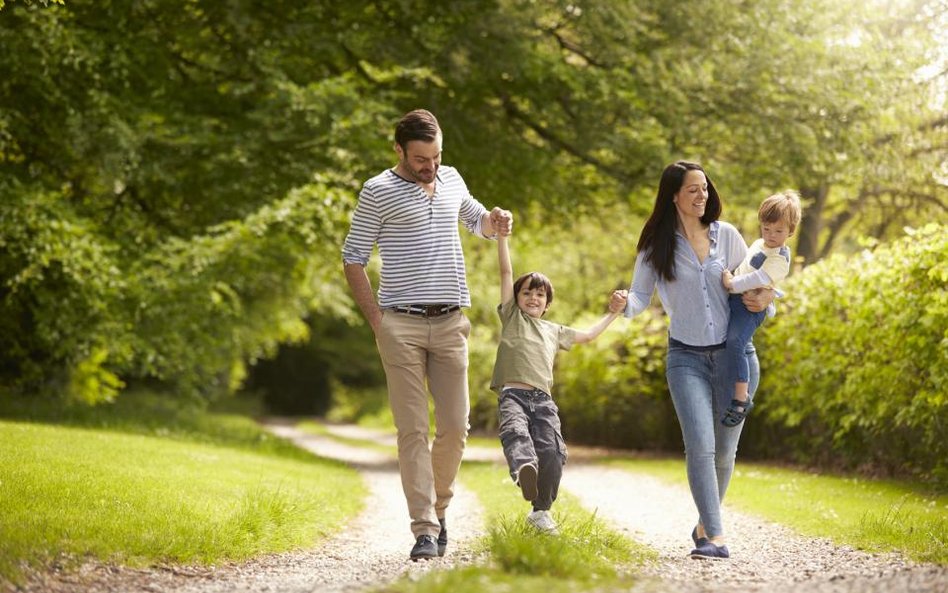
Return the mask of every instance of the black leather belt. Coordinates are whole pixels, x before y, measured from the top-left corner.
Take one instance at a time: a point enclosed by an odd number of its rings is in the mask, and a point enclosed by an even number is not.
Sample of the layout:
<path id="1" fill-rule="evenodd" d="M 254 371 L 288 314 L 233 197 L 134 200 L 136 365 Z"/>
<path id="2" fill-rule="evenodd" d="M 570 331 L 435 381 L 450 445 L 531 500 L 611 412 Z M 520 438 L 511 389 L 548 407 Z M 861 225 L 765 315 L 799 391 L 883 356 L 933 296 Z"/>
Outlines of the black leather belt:
<path id="1" fill-rule="evenodd" d="M 401 306 L 395 306 L 391 308 L 395 312 L 426 317 L 436 317 L 456 311 L 460 309 L 460 305 L 448 305 L 438 304 L 432 305 L 416 304 Z"/>

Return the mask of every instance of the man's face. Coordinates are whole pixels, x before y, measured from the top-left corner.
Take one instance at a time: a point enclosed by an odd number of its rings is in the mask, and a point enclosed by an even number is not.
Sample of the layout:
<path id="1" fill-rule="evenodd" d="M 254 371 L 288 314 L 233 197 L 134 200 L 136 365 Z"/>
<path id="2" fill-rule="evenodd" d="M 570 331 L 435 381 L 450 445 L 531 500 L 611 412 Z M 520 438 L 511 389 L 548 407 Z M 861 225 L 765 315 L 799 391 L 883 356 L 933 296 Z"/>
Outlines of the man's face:
<path id="1" fill-rule="evenodd" d="M 408 142 L 405 149 L 396 144 L 395 148 L 399 158 L 399 164 L 402 172 L 409 175 L 414 181 L 425 184 L 429 184 L 434 182 L 441 161 L 442 147 L 442 139 L 440 133 L 433 142 L 414 140 Z"/>

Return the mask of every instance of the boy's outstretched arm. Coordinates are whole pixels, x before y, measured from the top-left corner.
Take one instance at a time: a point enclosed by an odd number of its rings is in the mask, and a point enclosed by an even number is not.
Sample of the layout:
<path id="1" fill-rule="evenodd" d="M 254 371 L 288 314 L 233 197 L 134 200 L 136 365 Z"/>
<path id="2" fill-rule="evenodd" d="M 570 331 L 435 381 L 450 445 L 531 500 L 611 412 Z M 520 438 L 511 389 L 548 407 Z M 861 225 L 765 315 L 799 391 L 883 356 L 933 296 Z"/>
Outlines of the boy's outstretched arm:
<path id="1" fill-rule="evenodd" d="M 509 251 L 508 241 L 509 235 L 501 235 L 497 237 L 499 267 L 501 291 L 501 303 L 505 303 L 514 298 L 513 289 L 513 274 Z"/>
<path id="2" fill-rule="evenodd" d="M 586 330 L 577 331 L 574 339 L 574 343 L 581 344 L 590 342 L 599 336 L 620 313 L 625 309 L 628 297 L 628 291 L 624 290 L 614 290 L 611 296 L 609 306 L 609 313 L 605 315 L 592 327 Z"/>

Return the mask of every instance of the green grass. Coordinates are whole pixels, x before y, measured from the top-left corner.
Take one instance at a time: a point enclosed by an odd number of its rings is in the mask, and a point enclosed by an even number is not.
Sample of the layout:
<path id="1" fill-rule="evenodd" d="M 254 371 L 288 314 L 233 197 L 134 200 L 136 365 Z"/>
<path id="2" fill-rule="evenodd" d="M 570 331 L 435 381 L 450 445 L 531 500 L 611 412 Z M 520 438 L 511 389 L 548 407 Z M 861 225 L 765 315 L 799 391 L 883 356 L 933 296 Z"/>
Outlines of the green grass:
<path id="1" fill-rule="evenodd" d="M 948 496 L 930 494 L 920 487 L 907 482 L 821 475 L 802 471 L 738 462 L 727 495 L 725 506 L 740 505 L 742 510 L 787 526 L 805 535 L 829 538 L 837 543 L 873 552 L 898 551 L 917 561 L 948 565 Z M 629 470 L 644 472 L 669 482 L 683 485 L 687 483 L 683 460 L 612 459 L 606 463 Z"/>
<path id="2" fill-rule="evenodd" d="M 347 445 L 381 451 L 392 454 L 397 454 L 397 446 L 387 446 L 371 440 L 350 437 L 334 434 L 325 422 L 321 420 L 305 420 L 296 424 L 297 428 L 307 433 L 326 437 Z M 467 447 L 474 447 L 496 449 L 500 455 L 501 447 L 498 437 L 479 436 L 467 436 Z M 395 434 L 394 425 L 383 426 L 365 425 L 359 424 L 367 428 L 371 428 L 386 431 Z M 433 440 L 435 427 L 432 422 L 429 440 Z"/>
<path id="3" fill-rule="evenodd" d="M 496 436 L 483 436 L 479 435 L 477 436 L 469 436 L 467 440 L 467 446 L 472 447 L 478 447 L 496 449 L 499 451 L 501 450 L 501 444 L 499 438 Z"/>
<path id="4" fill-rule="evenodd" d="M 296 424 L 296 428 L 305 433 L 327 437 L 335 441 L 346 445 L 383 452 L 393 455 L 397 455 L 397 447 L 394 445 L 390 446 L 384 445 L 374 441 L 335 434 L 328 428 L 326 424 L 320 421 L 306 420 Z"/>
<path id="5" fill-rule="evenodd" d="M 264 432 L 252 420 L 232 415 L 217 415 L 195 410 L 180 415 L 146 397 L 137 399 L 137 411 L 125 408 L 65 412 L 31 405 L 32 415 L 5 405 L 7 415 L 21 415 L 21 420 L 0 420 L 0 562 L 0 581 L 17 582 L 26 566 L 43 567 L 55 562 L 68 564 L 90 556 L 100 560 L 138 566 L 164 561 L 191 564 L 210 564 L 311 545 L 359 511 L 365 491 L 358 474 L 338 463 L 322 460 Z M 54 425 L 39 420 L 57 417 L 67 425 Z"/>
<path id="6" fill-rule="evenodd" d="M 200 405 L 180 400 L 168 395 L 145 391 L 132 391 L 123 394 L 112 403 L 91 407 L 84 405 L 67 405 L 57 400 L 11 397 L 0 392 L 0 418 L 30 422 L 79 427 L 153 436 L 169 439 L 200 443 L 222 445 L 304 460 L 313 456 L 288 442 L 265 431 L 245 413 L 246 404 L 229 400 L 221 407 L 228 410 L 239 408 L 242 413 L 216 413 Z"/>
<path id="7" fill-rule="evenodd" d="M 520 491 L 512 482 L 505 467 L 483 462 L 465 462 L 460 473 L 460 478 L 465 486 L 475 491 L 487 514 L 489 533 L 479 544 L 487 554 L 483 565 L 445 571 L 433 571 L 418 580 L 404 580 L 389 586 L 384 590 L 406 593 L 480 593 L 484 591 L 514 591 L 518 593 L 561 593 L 600 590 L 604 587 L 628 588 L 632 583 L 635 568 L 657 557 L 655 552 L 628 539 L 606 526 L 604 522 L 582 508 L 574 498 L 562 493 L 555 504 L 553 514 L 559 525 L 560 534 L 553 536 L 540 534 L 526 523 L 525 518 L 531 506 L 521 498 Z"/>

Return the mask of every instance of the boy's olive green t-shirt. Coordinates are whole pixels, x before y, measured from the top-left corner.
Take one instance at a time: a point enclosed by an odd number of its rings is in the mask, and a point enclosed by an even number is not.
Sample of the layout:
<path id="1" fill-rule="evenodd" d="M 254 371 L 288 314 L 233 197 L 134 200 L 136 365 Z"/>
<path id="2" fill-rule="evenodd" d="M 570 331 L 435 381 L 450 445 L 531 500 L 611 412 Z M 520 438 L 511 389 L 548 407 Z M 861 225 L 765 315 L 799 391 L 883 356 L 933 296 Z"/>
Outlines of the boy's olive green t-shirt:
<path id="1" fill-rule="evenodd" d="M 574 342 L 576 330 L 559 324 L 529 316 L 518 307 L 515 298 L 500 305 L 497 309 L 502 322 L 502 330 L 490 388 L 499 393 L 505 383 L 516 382 L 529 384 L 551 395 L 554 361 L 558 349 L 569 350 Z"/>

